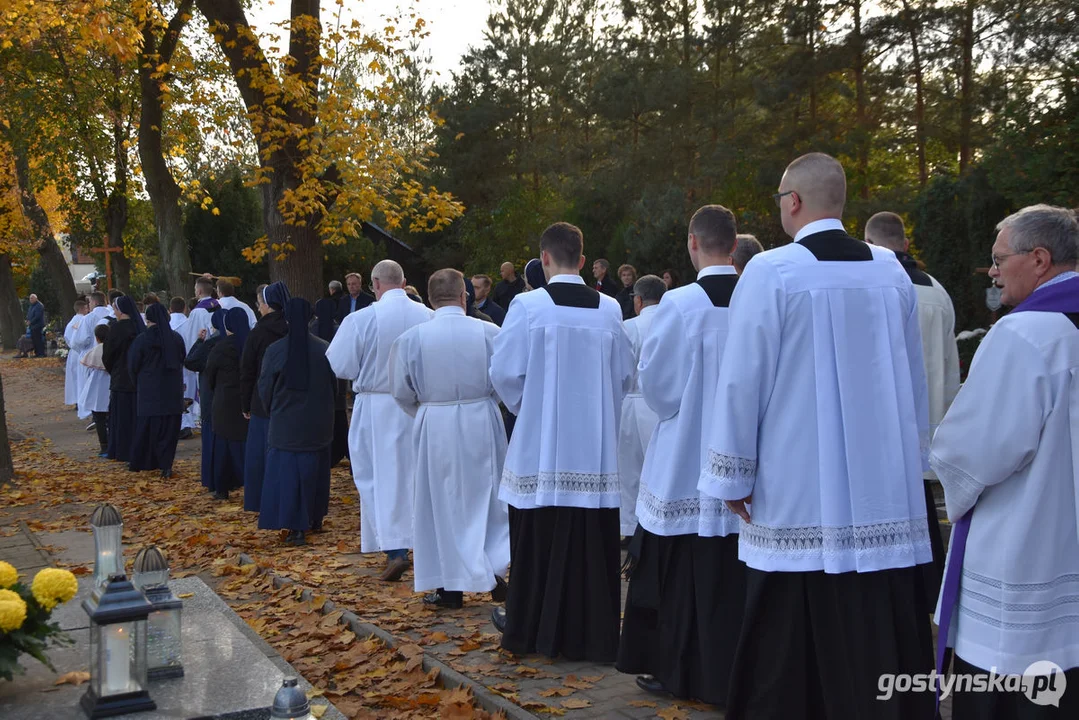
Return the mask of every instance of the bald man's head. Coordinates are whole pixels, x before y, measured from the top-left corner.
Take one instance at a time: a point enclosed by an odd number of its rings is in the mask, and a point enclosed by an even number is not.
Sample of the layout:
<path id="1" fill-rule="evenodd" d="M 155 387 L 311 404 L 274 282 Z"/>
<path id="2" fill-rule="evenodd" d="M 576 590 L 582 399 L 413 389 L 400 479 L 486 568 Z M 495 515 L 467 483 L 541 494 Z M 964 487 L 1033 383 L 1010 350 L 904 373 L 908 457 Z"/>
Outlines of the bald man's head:
<path id="1" fill-rule="evenodd" d="M 515 268 L 513 263 L 507 261 L 502 264 L 500 268 L 500 274 L 503 279 L 508 282 L 512 282 L 515 278 Z"/>
<path id="2" fill-rule="evenodd" d="M 846 201 L 846 179 L 842 166 L 837 160 L 823 153 L 809 153 L 796 159 L 787 167 L 779 186 L 779 202 L 784 229 L 792 237 L 803 227 L 813 221 L 828 218 L 841 219 Z"/>
<path id="3" fill-rule="evenodd" d="M 371 277 L 376 299 L 380 299 L 387 290 L 404 288 L 405 278 L 403 269 L 397 262 L 387 259 L 376 264 L 371 272 Z"/>

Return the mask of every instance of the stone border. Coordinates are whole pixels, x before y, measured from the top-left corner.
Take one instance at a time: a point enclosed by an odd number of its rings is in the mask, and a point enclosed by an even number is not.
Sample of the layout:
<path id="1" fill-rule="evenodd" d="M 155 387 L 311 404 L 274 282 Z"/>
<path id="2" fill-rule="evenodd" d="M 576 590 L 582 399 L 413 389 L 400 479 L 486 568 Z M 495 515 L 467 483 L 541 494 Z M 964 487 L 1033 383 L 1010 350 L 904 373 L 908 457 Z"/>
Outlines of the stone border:
<path id="1" fill-rule="evenodd" d="M 483 709 L 492 713 L 502 712 L 510 720 L 538 720 L 538 717 L 503 697 L 491 692 L 487 687 L 459 672 L 424 650 L 422 668 L 426 672 L 436 669 L 439 671 L 439 683 L 449 688 L 465 687 L 471 690 L 474 698 Z M 360 620 L 358 616 L 350 610 L 342 608 L 343 612 L 338 624 L 345 625 L 360 639 L 377 638 L 391 648 L 396 648 L 400 643 L 391 634 L 376 626 Z M 267 569 L 260 566 L 262 572 L 270 575 L 275 588 L 297 584 L 293 580 L 279 576 Z M 250 556 L 241 552 L 238 557 L 238 565 L 258 565 Z M 328 599 L 319 610 L 324 615 L 334 612 L 338 607 Z M 311 601 L 315 595 L 309 588 L 302 588 L 300 600 Z"/>
<path id="2" fill-rule="evenodd" d="M 50 554 L 46 551 L 44 546 L 37 537 L 35 532 L 31 530 L 24 520 L 17 520 L 17 525 L 21 533 L 27 537 L 43 561 L 44 567 L 55 567 L 54 561 Z"/>

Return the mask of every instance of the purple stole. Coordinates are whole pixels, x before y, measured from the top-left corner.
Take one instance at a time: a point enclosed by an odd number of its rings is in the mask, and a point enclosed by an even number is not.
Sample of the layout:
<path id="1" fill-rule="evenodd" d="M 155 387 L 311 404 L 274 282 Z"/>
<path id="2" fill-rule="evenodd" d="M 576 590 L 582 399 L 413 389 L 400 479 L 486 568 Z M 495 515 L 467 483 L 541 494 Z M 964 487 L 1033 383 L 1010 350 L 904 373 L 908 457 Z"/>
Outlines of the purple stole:
<path id="1" fill-rule="evenodd" d="M 220 308 L 220 304 L 216 299 L 210 298 L 204 298 L 192 309 L 202 309 L 206 310 L 212 314 L 216 310 Z"/>
<path id="2" fill-rule="evenodd" d="M 950 544 L 950 555 L 943 583 L 940 604 L 940 618 L 936 659 L 936 669 L 939 675 L 943 673 L 944 657 L 958 600 L 963 561 L 973 513 L 975 508 L 971 508 L 953 527 Z M 1079 277 L 1073 277 L 1049 286 L 1037 289 L 1010 312 L 1014 313 L 1032 311 L 1040 312 L 1079 313 Z M 937 706 L 939 710 L 940 695 L 938 686 L 937 693 Z"/>

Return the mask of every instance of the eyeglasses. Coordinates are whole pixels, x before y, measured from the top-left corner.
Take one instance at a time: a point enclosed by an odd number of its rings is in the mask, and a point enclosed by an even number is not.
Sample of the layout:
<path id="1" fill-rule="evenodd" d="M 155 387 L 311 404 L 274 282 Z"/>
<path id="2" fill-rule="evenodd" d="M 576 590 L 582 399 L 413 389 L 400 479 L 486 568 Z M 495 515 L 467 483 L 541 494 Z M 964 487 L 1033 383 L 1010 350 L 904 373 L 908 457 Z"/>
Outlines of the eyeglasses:
<path id="1" fill-rule="evenodd" d="M 1031 250 L 1026 251 L 1022 251 L 1000 255 L 993 254 L 991 257 L 992 268 L 1000 269 L 1002 262 L 1008 258 L 1018 255 L 1030 254 Z"/>
<path id="2" fill-rule="evenodd" d="M 777 207 L 781 207 L 781 202 L 783 197 L 785 196 L 794 194 L 796 191 L 792 190 L 773 194 L 773 199 Z"/>

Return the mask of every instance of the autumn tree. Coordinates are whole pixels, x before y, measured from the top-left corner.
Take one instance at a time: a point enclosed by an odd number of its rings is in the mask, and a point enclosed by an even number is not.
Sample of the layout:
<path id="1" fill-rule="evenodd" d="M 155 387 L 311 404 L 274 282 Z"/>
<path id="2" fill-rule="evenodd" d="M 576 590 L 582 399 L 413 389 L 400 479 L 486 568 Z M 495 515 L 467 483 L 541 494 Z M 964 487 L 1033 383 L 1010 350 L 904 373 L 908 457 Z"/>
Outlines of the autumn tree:
<path id="1" fill-rule="evenodd" d="M 264 237 L 246 252 L 250 261 L 268 260 L 271 278 L 286 281 L 293 293 L 313 299 L 322 293 L 323 244 L 338 244 L 358 234 L 362 222 L 380 216 L 390 231 L 405 227 L 412 231 L 440 229 L 461 212 L 461 206 L 446 193 L 441 193 L 417 179 L 425 167 L 425 158 L 408 158 L 395 141 L 380 132 L 372 116 L 376 99 L 385 103 L 395 92 L 392 69 L 401 60 L 401 43 L 422 30 L 422 20 L 410 16 L 411 29 L 398 35 L 396 25 L 388 25 L 382 33 L 366 32 L 357 21 L 346 21 L 341 3 L 328 31 L 322 24 L 319 0 L 291 0 L 288 24 L 288 47 L 282 54 L 272 33 L 258 35 L 246 16 L 243 0 L 196 0 L 196 5 L 208 21 L 216 43 L 226 58 L 245 107 L 258 150 L 259 164 L 254 180 L 262 192 Z M 344 69 L 365 66 L 369 71 L 364 77 Z"/>

